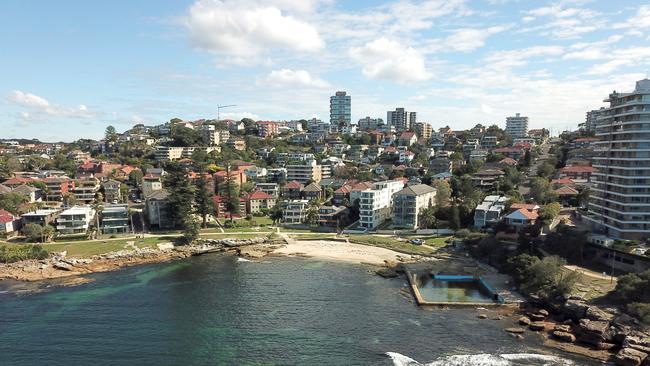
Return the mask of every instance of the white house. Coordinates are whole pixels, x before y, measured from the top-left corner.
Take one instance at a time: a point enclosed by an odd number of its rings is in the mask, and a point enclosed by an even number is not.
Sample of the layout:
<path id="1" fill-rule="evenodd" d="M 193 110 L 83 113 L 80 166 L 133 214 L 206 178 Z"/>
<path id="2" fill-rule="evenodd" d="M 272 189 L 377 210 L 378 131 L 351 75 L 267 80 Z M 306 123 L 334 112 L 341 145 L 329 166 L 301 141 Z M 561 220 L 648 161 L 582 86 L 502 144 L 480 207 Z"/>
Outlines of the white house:
<path id="1" fill-rule="evenodd" d="M 88 230 L 95 217 L 95 210 L 89 206 L 76 206 L 64 211 L 58 216 L 56 229 L 62 234 L 85 234 Z"/>

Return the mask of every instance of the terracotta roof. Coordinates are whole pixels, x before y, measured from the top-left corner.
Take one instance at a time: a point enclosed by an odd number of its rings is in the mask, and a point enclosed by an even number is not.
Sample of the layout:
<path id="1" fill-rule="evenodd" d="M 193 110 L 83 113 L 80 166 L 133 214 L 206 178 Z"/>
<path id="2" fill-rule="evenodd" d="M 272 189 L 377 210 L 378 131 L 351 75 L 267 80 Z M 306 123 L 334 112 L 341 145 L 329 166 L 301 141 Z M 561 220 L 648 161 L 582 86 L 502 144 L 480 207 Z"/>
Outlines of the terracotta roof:
<path id="1" fill-rule="evenodd" d="M 321 189 L 319 185 L 315 183 L 311 183 L 304 188 L 303 191 L 308 192 L 320 192 L 321 190 Z"/>
<path id="2" fill-rule="evenodd" d="M 265 199 L 273 199 L 274 197 L 264 192 L 257 190 L 259 191 L 255 191 L 249 194 L 248 199 L 262 200 Z"/>
<path id="3" fill-rule="evenodd" d="M 504 164 L 509 165 L 516 165 L 519 163 L 516 160 L 509 157 L 507 157 L 503 159 L 498 162 Z"/>
<path id="4" fill-rule="evenodd" d="M 402 132 L 401 136 L 400 134 L 400 139 L 405 139 L 403 138 L 409 139 L 416 135 L 415 134 L 414 132 L 406 131 L 407 132 Z"/>
<path id="5" fill-rule="evenodd" d="M 303 185 L 301 183 L 294 180 L 294 181 L 289 182 L 283 187 L 286 189 L 298 189 L 302 188 Z"/>
<path id="6" fill-rule="evenodd" d="M 370 182 L 361 182 L 356 184 L 352 187 L 351 191 L 356 190 L 364 190 L 372 187 L 374 183 Z"/>
<path id="7" fill-rule="evenodd" d="M 555 194 L 556 193 L 561 196 L 569 196 L 578 195 L 579 193 L 577 190 L 567 185 L 564 185 L 555 190 Z"/>
<path id="8" fill-rule="evenodd" d="M 352 189 L 352 187 L 351 186 L 346 184 L 346 185 L 341 186 L 341 187 L 334 191 L 334 193 L 341 193 L 345 194 L 349 193 Z"/>
<path id="9" fill-rule="evenodd" d="M 0 194 L 5 194 L 11 192 L 11 188 L 4 185 L 0 184 Z"/>
<path id="10" fill-rule="evenodd" d="M 596 171 L 596 169 L 592 167 L 588 166 L 567 166 L 565 167 L 560 169 L 561 174 L 562 173 L 592 173 Z"/>
<path id="11" fill-rule="evenodd" d="M 535 210 L 539 208 L 540 207 L 536 204 L 515 203 L 514 203 L 509 207 L 512 209 L 518 209 Z"/>
<path id="12" fill-rule="evenodd" d="M 32 186 L 26 185 L 20 185 L 12 190 L 12 192 L 18 193 L 21 194 L 30 194 L 34 192 L 38 191 L 38 189 Z"/>
<path id="13" fill-rule="evenodd" d="M 0 223 L 1 223 L 5 224 L 9 222 L 13 222 L 15 218 L 14 217 L 11 213 L 5 210 L 1 209 L 0 210 Z"/>
<path id="14" fill-rule="evenodd" d="M 33 179 L 20 177 L 14 177 L 6 180 L 2 183 L 3 185 L 10 186 L 20 185 L 35 181 Z"/>
<path id="15" fill-rule="evenodd" d="M 574 185 L 575 183 L 571 178 L 567 177 L 563 177 L 561 178 L 552 180 L 551 182 L 552 184 L 567 185 Z"/>
<path id="16" fill-rule="evenodd" d="M 531 211 L 522 208 L 514 211 L 509 214 L 508 213 L 508 217 L 516 213 L 518 213 L 530 220 L 534 220 L 538 218 L 539 214 L 535 211 Z"/>

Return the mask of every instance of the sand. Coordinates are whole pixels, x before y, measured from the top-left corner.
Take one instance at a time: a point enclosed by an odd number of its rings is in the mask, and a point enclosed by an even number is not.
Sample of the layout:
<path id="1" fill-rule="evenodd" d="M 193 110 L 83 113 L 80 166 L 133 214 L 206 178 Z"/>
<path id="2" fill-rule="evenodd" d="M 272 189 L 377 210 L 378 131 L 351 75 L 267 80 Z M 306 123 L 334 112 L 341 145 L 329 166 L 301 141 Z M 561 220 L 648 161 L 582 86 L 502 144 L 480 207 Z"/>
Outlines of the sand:
<path id="1" fill-rule="evenodd" d="M 409 255 L 382 248 L 340 241 L 322 240 L 308 240 L 300 241 L 289 239 L 288 244 L 273 251 L 272 254 L 292 256 L 302 256 L 325 260 L 340 261 L 352 263 L 378 265 L 379 266 L 384 265 L 388 262 L 409 261 L 413 258 Z"/>

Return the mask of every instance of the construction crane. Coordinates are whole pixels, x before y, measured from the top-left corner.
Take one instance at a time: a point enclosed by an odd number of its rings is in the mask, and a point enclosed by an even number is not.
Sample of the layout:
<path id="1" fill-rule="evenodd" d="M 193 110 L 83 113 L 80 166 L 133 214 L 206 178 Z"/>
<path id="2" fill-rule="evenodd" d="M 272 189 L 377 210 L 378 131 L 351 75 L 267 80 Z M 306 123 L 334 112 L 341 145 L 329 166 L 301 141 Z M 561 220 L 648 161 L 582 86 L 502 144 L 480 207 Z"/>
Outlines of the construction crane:
<path id="1" fill-rule="evenodd" d="M 220 111 L 221 109 L 230 107 L 234 107 L 237 105 L 219 105 L 217 106 L 218 112 L 218 116 L 217 121 L 220 121 Z"/>

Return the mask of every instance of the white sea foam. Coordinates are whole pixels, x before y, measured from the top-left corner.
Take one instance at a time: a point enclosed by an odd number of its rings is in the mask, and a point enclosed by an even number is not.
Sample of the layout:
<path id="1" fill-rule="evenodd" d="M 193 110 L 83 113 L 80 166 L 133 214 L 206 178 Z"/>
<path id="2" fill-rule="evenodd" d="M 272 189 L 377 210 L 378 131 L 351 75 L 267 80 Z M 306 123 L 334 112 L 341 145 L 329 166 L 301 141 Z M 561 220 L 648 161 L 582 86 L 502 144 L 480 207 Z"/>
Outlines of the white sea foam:
<path id="1" fill-rule="evenodd" d="M 511 366 L 524 365 L 531 366 L 535 365 L 540 366 L 566 366 L 573 365 L 573 362 L 559 357 L 547 355 L 522 353 L 520 354 L 501 354 L 497 355 L 489 354 L 461 355 L 444 356 L 428 363 L 421 363 L 407 356 L 394 352 L 385 353 L 392 359 L 394 366 Z"/>
<path id="2" fill-rule="evenodd" d="M 240 262 L 250 262 L 252 261 L 244 258 L 239 257 L 237 261 Z"/>

